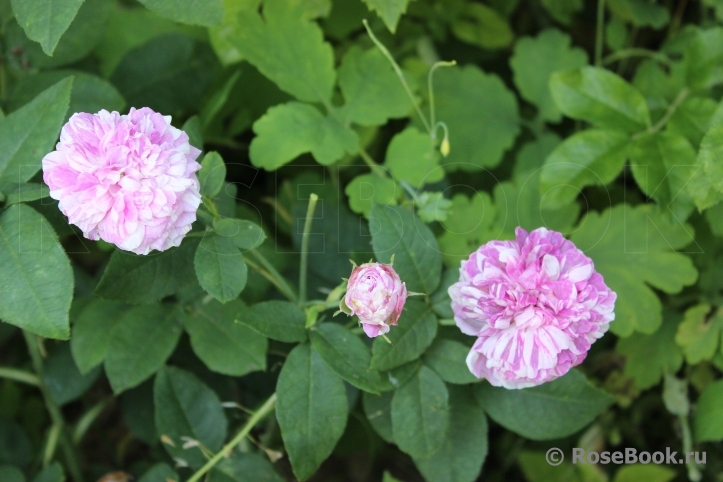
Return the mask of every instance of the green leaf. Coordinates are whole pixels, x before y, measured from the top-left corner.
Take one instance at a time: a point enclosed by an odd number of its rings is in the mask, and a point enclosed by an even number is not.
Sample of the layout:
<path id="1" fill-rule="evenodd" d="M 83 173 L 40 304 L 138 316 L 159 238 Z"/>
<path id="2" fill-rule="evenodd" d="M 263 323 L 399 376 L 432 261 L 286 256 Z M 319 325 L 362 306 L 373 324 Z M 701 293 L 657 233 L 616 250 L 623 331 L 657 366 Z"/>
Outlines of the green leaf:
<path id="1" fill-rule="evenodd" d="M 659 298 L 647 285 L 652 286 L 667 293 L 678 293 L 686 286 L 693 284 L 697 277 L 697 272 L 690 258 L 676 251 L 691 243 L 693 236 L 692 228 L 663 216 L 653 205 L 643 204 L 633 207 L 621 204 L 599 214 L 591 212 L 580 221 L 578 229 L 572 234 L 571 239 L 576 245 L 595 261 L 595 268 L 604 278 L 605 282 L 617 295 L 615 311 L 617 317 L 610 325 L 611 332 L 624 337 L 638 331 L 649 334 L 655 332 L 662 322 L 662 308 Z"/>
<path id="2" fill-rule="evenodd" d="M 382 373 L 384 378 L 385 375 L 391 385 L 384 384 L 381 389 L 385 391 L 401 387 L 417 374 L 422 364 L 420 359 L 416 359 Z"/>
<path id="3" fill-rule="evenodd" d="M 546 159 L 541 171 L 539 188 L 549 207 L 560 208 L 577 198 L 582 188 L 591 185 L 605 185 L 613 181 L 622 170 L 629 153 L 630 137 L 625 133 L 614 130 L 590 129 L 572 135 L 563 141 Z"/>
<path id="4" fill-rule="evenodd" d="M 445 339 L 437 339 L 428 350 L 424 353 L 424 363 L 434 370 L 445 382 L 455 384 L 464 384 L 475 383 L 479 381 L 470 371 L 465 361 L 470 349 L 459 342 Z"/>
<path id="5" fill-rule="evenodd" d="M 534 440 L 547 440 L 565 437 L 578 431 L 587 425 L 614 401 L 613 397 L 589 384 L 584 375 L 573 369 L 564 376 L 539 386 L 517 390 L 513 390 L 482 384 L 476 386 L 476 396 L 488 415 L 495 421 L 504 427 L 524 437 Z"/>
<path id="6" fill-rule="evenodd" d="M 114 251 L 106 268 L 95 290 L 95 294 L 106 299 L 124 301 L 131 303 L 150 303 L 175 293 L 195 280 L 195 275 L 193 263 L 194 254 L 199 244 L 197 239 L 190 238 L 184 240 L 180 246 L 160 253 L 155 253 L 145 256 L 137 255 L 119 250 Z"/>
<path id="7" fill-rule="evenodd" d="M 68 108 L 73 80 L 72 78 L 66 78 L 47 89 L 30 102 L 6 117 L 0 119 L 0 181 L 14 182 L 18 183 L 27 181 L 41 168 L 41 159 L 45 154 L 53 149 Z"/>
<path id="8" fill-rule="evenodd" d="M 683 221 L 690 215 L 695 206 L 687 187 L 697 169 L 696 162 L 696 152 L 685 137 L 678 134 L 665 132 L 646 135 L 638 138 L 633 142 L 630 151 L 631 172 L 641 190 L 663 207 L 676 219 Z"/>
<path id="9" fill-rule="evenodd" d="M 198 280 L 203 289 L 223 303 L 237 298 L 246 285 L 248 268 L 232 238 L 209 233 L 203 238 L 196 251 L 194 259 L 194 264 Z"/>
<path id="10" fill-rule="evenodd" d="M 161 16 L 180 23 L 205 26 L 209 27 L 217 25 L 221 23 L 223 16 L 223 0 L 138 0 L 148 9 Z"/>
<path id="11" fill-rule="evenodd" d="M 662 393 L 662 399 L 666 408 L 669 413 L 682 417 L 687 417 L 690 412 L 690 401 L 688 397 L 688 384 L 687 380 L 677 378 L 673 375 L 665 375 Z"/>
<path id="12" fill-rule="evenodd" d="M 672 480 L 677 476 L 676 472 L 668 468 L 655 465 L 650 465 L 634 464 L 636 465 L 625 466 L 621 467 L 616 473 L 613 482 L 637 482 L 641 481 L 652 482 L 668 482 Z"/>
<path id="13" fill-rule="evenodd" d="M 449 287 L 458 281 L 460 275 L 458 267 L 456 266 L 448 268 L 444 271 L 440 285 L 438 289 L 430 298 L 433 310 L 437 316 L 443 319 L 452 319 L 454 315 L 451 306 L 451 299 L 448 292 Z"/>
<path id="14" fill-rule="evenodd" d="M 395 391 L 392 401 L 391 415 L 394 440 L 400 449 L 415 458 L 423 458 L 431 455 L 441 448 L 444 443 L 450 421 L 447 389 L 443 381 L 430 369 L 423 366 L 414 378 Z"/>
<path id="15" fill-rule="evenodd" d="M 12 7 L 18 22 L 23 28 L 28 38 L 40 43 L 44 52 L 48 55 L 52 54 L 63 33 L 67 30 L 82 4 L 84 0 L 63 0 L 59 1 L 47 0 L 11 0 Z"/>
<path id="16" fill-rule="evenodd" d="M 723 3 L 719 0 L 703 0 L 703 4 L 709 7 L 713 7 L 715 11 L 716 18 L 720 20 L 721 19 L 723 19 Z"/>
<path id="17" fill-rule="evenodd" d="M 625 23 L 617 17 L 614 17 L 609 19 L 605 27 L 605 42 L 609 48 L 615 51 L 623 49 L 628 37 L 628 29 Z"/>
<path id="18" fill-rule="evenodd" d="M 183 130 L 188 136 L 190 145 L 200 150 L 203 150 L 204 144 L 202 132 L 202 127 L 198 116 L 194 115 L 187 119 L 184 123 L 181 130 Z M 201 174 L 203 171 L 203 167 L 197 174 L 199 181 L 202 179 Z M 225 176 L 225 170 L 224 172 L 224 178 Z"/>
<path id="19" fill-rule="evenodd" d="M 484 412 L 469 387 L 454 387 L 449 387 L 449 401 L 450 423 L 448 432 L 442 447 L 428 458 L 415 459 L 415 464 L 427 480 L 433 480 L 437 482 L 472 482 L 477 480 L 488 452 L 488 426 Z"/>
<path id="20" fill-rule="evenodd" d="M 113 8 L 111 17 L 102 32 L 103 36 L 93 52 L 98 57 L 101 76 L 105 78 L 109 77 L 127 52 L 146 43 L 150 40 L 164 34 L 173 33 L 186 33 L 200 40 L 208 39 L 207 29 L 180 24 L 161 17 L 144 8 Z"/>
<path id="21" fill-rule="evenodd" d="M 256 224 L 246 220 L 227 218 L 216 219 L 213 224 L 213 229 L 218 236 L 226 237 L 230 238 L 234 245 L 238 248 L 244 250 L 249 250 L 260 246 L 266 238 L 263 229 Z"/>
<path id="22" fill-rule="evenodd" d="M 127 306 L 121 302 L 92 299 L 77 315 L 73 321 L 72 337 L 70 343 L 73 357 L 81 373 L 85 374 L 102 363 L 106 355 L 112 329 L 120 319 Z"/>
<path id="23" fill-rule="evenodd" d="M 313 106 L 297 102 L 289 102 L 269 109 L 266 114 L 254 123 L 253 130 L 256 135 L 250 146 L 250 157 L 254 166 L 269 170 L 275 170 L 290 162 L 303 153 L 310 152 L 319 164 L 328 165 L 334 163 L 347 153 L 354 153 L 358 150 L 359 140 L 356 132 L 340 124 L 333 118 L 324 116 Z"/>
<path id="24" fill-rule="evenodd" d="M 572 40 L 570 36 L 555 29 L 543 30 L 536 38 L 524 37 L 515 44 L 514 53 L 510 60 L 510 66 L 514 74 L 514 80 L 523 98 L 536 105 L 538 109 L 538 114 L 542 119 L 554 122 L 559 122 L 562 116 L 555 104 L 550 93 L 549 80 L 552 73 L 587 65 L 588 59 L 586 52 L 578 48 L 571 48 Z"/>
<path id="25" fill-rule="evenodd" d="M 227 435 L 227 421 L 218 396 L 194 375 L 178 368 L 167 366 L 157 374 L 154 385 L 155 423 L 157 431 L 167 452 L 177 461 L 184 461 L 192 467 L 199 467 L 206 463 L 206 458 L 197 445 L 183 449 L 186 443 L 192 440 L 197 441 L 205 447 L 215 453 L 220 450 Z"/>
<path id="26" fill-rule="evenodd" d="M 49 196 L 49 190 L 48 185 L 36 183 L 5 183 L 0 186 L 0 191 L 6 196 L 5 201 L 5 205 L 8 206 L 14 204 L 33 201 L 45 198 Z"/>
<path id="27" fill-rule="evenodd" d="M 485 73 L 475 66 L 470 65 L 462 68 L 439 69 L 435 74 L 435 99 L 437 119 L 446 123 L 450 133 L 451 152 L 442 162 L 448 170 L 478 171 L 481 167 L 493 167 L 499 164 L 505 151 L 511 147 L 519 132 L 519 119 L 517 103 L 515 96 L 496 75 Z M 478 127 L 485 126 L 484 130 Z"/>
<path id="28" fill-rule="evenodd" d="M 553 18 L 559 22 L 568 25 L 571 23 L 573 15 L 583 9 L 583 0 L 542 0 L 541 2 Z"/>
<path id="29" fill-rule="evenodd" d="M 434 192 L 426 191 L 417 195 L 415 201 L 415 205 L 417 209 L 417 215 L 424 223 L 444 222 L 448 217 L 453 204 L 451 200 L 445 198 L 443 192 Z"/>
<path id="30" fill-rule="evenodd" d="M 685 48 L 686 81 L 689 87 L 697 90 L 708 89 L 723 80 L 723 71 L 720 67 L 720 62 L 723 57 L 723 48 L 721 47 L 723 39 L 723 28 L 715 27 L 707 29 L 691 28 Z"/>
<path id="31" fill-rule="evenodd" d="M 388 119 L 406 117 L 412 109 L 412 104 L 403 86 L 389 62 L 379 50 L 375 48 L 365 51 L 356 46 L 352 46 L 343 57 L 339 71 L 339 86 L 346 100 L 342 113 L 348 121 L 364 126 L 384 125 Z"/>
<path id="32" fill-rule="evenodd" d="M 182 332 L 179 312 L 170 305 L 158 304 L 130 308 L 116 324 L 111 331 L 104 365 L 106 374 L 115 394 L 138 385 L 159 370 L 174 350 Z"/>
<path id="33" fill-rule="evenodd" d="M 496 207 L 486 192 L 477 192 L 470 198 L 461 193 L 455 195 L 452 199 L 452 206 L 446 220 L 441 223 L 445 231 L 438 238 L 443 260 L 447 266 L 458 267 L 461 261 L 468 258 L 470 254 L 483 244 L 499 236 L 500 230 L 493 227 L 495 219 Z"/>
<path id="34" fill-rule="evenodd" d="M 273 300 L 259 303 L 243 310 L 236 316 L 236 321 L 250 328 L 264 336 L 272 339 L 288 343 L 301 342 L 305 341 L 307 337 L 305 326 L 306 316 L 302 310 L 292 303 L 284 301 Z"/>
<path id="35" fill-rule="evenodd" d="M 372 244 L 377 261 L 384 263 L 389 263 L 394 255 L 394 268 L 403 280 L 410 291 L 430 294 L 434 292 L 440 281 L 442 263 L 438 244 L 429 228 L 423 223 L 407 208 L 373 205 L 369 220 L 372 237 Z"/>
<path id="36" fill-rule="evenodd" d="M 14 421 L 4 418 L 0 418 L 0 464 L 12 464 L 24 468 L 33 460 L 33 448 L 26 432 L 23 428 Z"/>
<path id="37" fill-rule="evenodd" d="M 369 217 L 374 204 L 387 205 L 392 205 L 396 204 L 396 198 L 400 193 L 394 180 L 371 173 L 358 175 L 348 183 L 345 188 L 345 192 L 348 198 L 351 210 Z"/>
<path id="38" fill-rule="evenodd" d="M 377 395 L 367 392 L 363 392 L 363 408 L 368 421 L 377 434 L 384 440 L 389 443 L 394 443 L 392 431 L 391 406 L 394 391 L 387 391 Z"/>
<path id="39" fill-rule="evenodd" d="M 633 85 L 643 94 L 650 109 L 654 118 L 660 118 L 664 112 L 679 94 L 685 83 L 685 72 L 683 64 L 672 64 L 667 71 L 654 60 L 650 59 L 642 61 L 636 71 L 632 81 Z"/>
<path id="40" fill-rule="evenodd" d="M 3 480 L 5 482 L 25 482 L 26 480 L 23 472 L 19 469 L 13 466 L 5 465 L 0 467 L 0 480 Z"/>
<path id="41" fill-rule="evenodd" d="M 200 163 L 202 167 L 197 174 L 201 187 L 201 193 L 209 198 L 213 198 L 220 192 L 226 177 L 226 166 L 221 156 L 216 152 L 210 152 L 205 155 Z"/>
<path id="42" fill-rule="evenodd" d="M 567 460 L 562 460 L 559 465 L 550 465 L 546 458 L 546 453 L 533 451 L 523 450 L 517 455 L 517 462 L 527 482 L 547 482 L 551 480 L 558 482 L 606 482 L 607 478 L 603 481 L 599 481 L 595 479 L 589 480 L 584 479 L 580 476 L 581 468 L 586 466 L 578 463 L 577 467 Z"/>
<path id="43" fill-rule="evenodd" d="M 14 110 L 29 102 L 43 91 L 64 79 L 72 77 L 73 86 L 65 119 L 78 112 L 85 112 L 94 113 L 104 109 L 111 111 L 122 111 L 126 102 L 114 86 L 105 80 L 90 74 L 73 70 L 58 70 L 45 72 L 31 76 L 16 84 L 11 95 L 10 110 Z"/>
<path id="44" fill-rule="evenodd" d="M 242 29 L 239 23 L 238 14 L 241 10 L 254 8 L 258 8 L 261 4 L 261 0 L 249 0 L 245 1 L 231 0 L 224 0 L 224 7 L 223 18 L 220 25 L 212 27 L 208 29 L 209 37 L 210 42 L 219 60 L 226 66 L 239 62 L 244 59 L 236 44 L 236 40 L 241 33 Z"/>
<path id="45" fill-rule="evenodd" d="M 23 56 L 32 67 L 44 70 L 74 63 L 88 55 L 94 48 L 102 36 L 109 18 L 114 8 L 113 2 L 106 0 L 85 0 L 78 10 L 70 25 L 63 34 L 53 51 L 52 56 L 45 53 L 42 45 L 31 41 L 18 32 L 20 28 L 15 24 L 8 25 L 6 29 L 7 34 L 13 44 L 20 46 L 23 50 Z"/>
<path id="46" fill-rule="evenodd" d="M 313 348 L 333 371 L 349 383 L 366 392 L 379 393 L 382 382 L 382 378 L 379 372 L 369 368 L 371 361 L 371 354 L 369 348 L 355 335 L 341 325 L 333 323 L 322 323 L 309 333 Z"/>
<path id="47" fill-rule="evenodd" d="M 719 380 L 706 386 L 698 399 L 693 419 L 693 427 L 696 442 L 714 441 L 716 442 L 723 439 L 723 405 L 719 402 L 723 396 L 723 380 Z"/>
<path id="48" fill-rule="evenodd" d="M 465 2 L 462 14 L 451 23 L 452 32 L 461 40 L 484 49 L 498 49 L 508 46 L 514 38 L 514 34 L 507 20 L 494 9 L 484 4 Z"/>
<path id="49" fill-rule="evenodd" d="M 668 121 L 666 128 L 668 132 L 682 135 L 696 148 L 700 146 L 702 139 L 709 129 L 718 105 L 714 100 L 706 97 L 689 97 L 673 112 Z"/>
<path id="50" fill-rule="evenodd" d="M 417 359 L 431 344 L 437 332 L 437 320 L 431 311 L 424 303 L 414 300 L 408 300 L 401 316 L 398 321 L 398 326 L 393 327 L 387 336 L 392 343 L 380 338 L 375 339 L 372 348 L 371 368 L 386 371 Z"/>
<path id="51" fill-rule="evenodd" d="M 676 373 L 682 365 L 683 359 L 681 351 L 675 343 L 675 337 L 680 317 L 666 310 L 661 327 L 651 335 L 636 333 L 626 338 L 619 339 L 615 350 L 626 357 L 624 372 L 626 376 L 631 376 L 640 390 L 648 389 L 660 383 L 663 375 Z"/>
<path id="52" fill-rule="evenodd" d="M 56 404 L 63 405 L 77 399 L 85 393 L 95 381 L 101 373 L 100 367 L 90 371 L 84 375 L 78 369 L 73 359 L 70 349 L 69 343 L 62 343 L 55 348 L 46 360 L 43 373 L 43 381 L 50 395 Z"/>
<path id="53" fill-rule="evenodd" d="M 66 480 L 63 470 L 61 466 L 58 462 L 55 462 L 41 470 L 33 479 L 33 482 L 65 482 Z"/>
<path id="54" fill-rule="evenodd" d="M 723 315 L 718 311 L 711 313 L 711 307 L 707 304 L 701 304 L 686 310 L 683 320 L 678 327 L 675 341 L 682 349 L 688 364 L 694 365 L 704 360 L 711 360 L 719 349 L 723 332 Z"/>
<path id="55" fill-rule="evenodd" d="M 74 281 L 69 259 L 58 242 L 57 236 L 48 222 L 39 214 L 31 208 L 23 204 L 16 204 L 5 210 L 0 217 L 0 283 L 3 293 L 0 305 L 0 319 L 46 338 L 56 338 L 67 339 L 70 334 L 68 313 L 73 295 Z"/>
<path id="56" fill-rule="evenodd" d="M 382 482 L 401 482 L 400 480 L 392 476 L 389 472 L 385 471 L 383 475 L 383 477 Z"/>
<path id="57" fill-rule="evenodd" d="M 299 0 L 266 0 L 263 5 L 263 17 L 254 6 L 239 9 L 237 14 L 238 30 L 231 40 L 241 57 L 249 61 L 263 74 L 277 84 L 280 89 L 303 101 L 329 103 L 336 79 L 332 46 L 324 41 L 322 29 L 306 16 L 304 3 Z"/>
<path id="58" fill-rule="evenodd" d="M 130 105 L 151 107 L 155 111 L 170 115 L 178 115 L 185 111 L 195 111 L 211 84 L 217 67 L 217 63 L 212 51 L 208 45 L 187 35 L 173 33 L 159 36 L 127 52 L 113 72 L 110 79 Z"/>
<path id="59" fill-rule="evenodd" d="M 123 392 L 120 396 L 120 407 L 122 412 L 123 420 L 133 436 L 149 445 L 153 445 L 157 444 L 159 437 L 156 430 L 154 419 L 153 380 L 149 379 L 137 387 Z M 160 481 L 165 482 L 165 478 Z"/>
<path id="60" fill-rule="evenodd" d="M 137 482 L 177 482 L 181 480 L 173 469 L 168 465 L 164 463 L 157 463 L 145 472 Z"/>
<path id="61" fill-rule="evenodd" d="M 696 162 L 697 169 L 690 182 L 688 189 L 693 198 L 698 210 L 706 209 L 716 204 L 723 199 L 723 165 L 720 161 L 723 155 L 723 124 L 714 124 L 706 134 L 701 143 Z"/>
<path id="62" fill-rule="evenodd" d="M 219 117 L 224 107 L 230 104 L 230 97 L 234 88 L 235 87 L 242 72 L 242 69 L 235 69 L 231 75 L 227 78 L 221 88 L 215 91 L 211 97 L 206 101 L 199 115 L 201 124 L 205 130 L 209 130 L 213 129 L 214 121 L 223 121 Z"/>
<path id="63" fill-rule="evenodd" d="M 627 21 L 632 23 L 637 27 L 642 27 L 649 26 L 659 30 L 670 22 L 670 15 L 668 10 L 665 6 L 652 3 L 646 0 L 608 0 L 606 5 L 614 14 Z"/>
<path id="64" fill-rule="evenodd" d="M 245 305 L 240 301 L 233 301 L 223 304 L 215 300 L 211 300 L 207 303 L 200 302 L 195 304 L 192 312 L 185 317 L 184 327 L 190 336 L 193 349 L 199 358 L 213 371 L 232 376 L 242 376 L 251 372 L 266 369 L 266 361 L 267 339 L 246 326 L 235 322 L 236 315 Z"/>
<path id="65" fill-rule="evenodd" d="M 409 0 L 364 0 L 370 10 L 375 11 L 382 19 L 390 32 L 395 33 L 398 22 L 401 17 L 406 11 Z"/>
<path id="66" fill-rule="evenodd" d="M 232 456 L 223 460 L 210 472 L 208 482 L 283 482 L 283 480 L 275 471 L 271 463 L 261 455 L 253 453 L 234 453 Z"/>
<path id="67" fill-rule="evenodd" d="M 583 68 L 553 73 L 550 79 L 550 88 L 554 101 L 562 113 L 575 119 L 587 121 L 600 128 L 616 129 L 631 133 L 643 131 L 650 126 L 650 116 L 644 97 L 632 86 L 620 77 L 607 70 L 596 67 L 583 67 Z"/>
<path id="68" fill-rule="evenodd" d="M 499 211 L 496 224 L 504 237 L 514 238 L 514 228 L 520 226 L 530 231 L 542 225 L 550 229 L 569 234 L 579 215 L 580 207 L 578 203 L 572 203 L 559 207 L 555 207 L 554 196 L 541 194 L 539 187 L 542 164 L 548 156 L 560 143 L 559 136 L 545 132 L 537 140 L 525 144 L 518 152 L 511 182 L 498 183 L 493 189 L 495 205 Z M 495 231 L 489 230 L 493 237 L 488 239 L 499 239 L 501 235 Z M 478 243 L 477 246 L 472 246 L 469 253 L 482 243 Z"/>
<path id="69" fill-rule="evenodd" d="M 290 352 L 280 373 L 277 384 L 277 393 L 278 399 L 276 413 L 284 443 L 295 475 L 302 482 L 309 478 L 331 453 L 342 434 L 346 425 L 348 407 L 346 393 L 343 382 L 325 363 L 319 354 L 312 350 L 309 344 L 300 344 Z"/>
<path id="70" fill-rule="evenodd" d="M 429 135 L 421 132 L 414 127 L 409 127 L 393 137 L 388 147 L 384 165 L 391 172 L 395 179 L 406 181 L 415 187 L 419 187 L 425 184 L 432 184 L 444 179 L 444 170 L 438 165 L 439 157 L 437 150 L 433 149 Z"/>

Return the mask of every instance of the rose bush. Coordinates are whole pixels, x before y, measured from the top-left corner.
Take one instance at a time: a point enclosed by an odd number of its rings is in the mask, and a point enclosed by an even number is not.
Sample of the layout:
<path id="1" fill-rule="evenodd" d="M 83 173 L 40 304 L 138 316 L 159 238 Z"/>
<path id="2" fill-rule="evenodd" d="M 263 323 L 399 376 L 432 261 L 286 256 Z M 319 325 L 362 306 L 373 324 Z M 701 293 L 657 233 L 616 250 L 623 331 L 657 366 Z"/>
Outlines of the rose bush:
<path id="1" fill-rule="evenodd" d="M 723 373 L 723 108 L 723 10 L 716 0 L 3 0 L 0 13 L 0 482 L 124 482 L 335 481 L 391 482 L 716 480 L 721 471 Z M 571 463 L 573 447 L 599 452 L 700 453 L 663 466 Z M 551 466 L 544 455 L 556 446 L 567 458 Z"/>

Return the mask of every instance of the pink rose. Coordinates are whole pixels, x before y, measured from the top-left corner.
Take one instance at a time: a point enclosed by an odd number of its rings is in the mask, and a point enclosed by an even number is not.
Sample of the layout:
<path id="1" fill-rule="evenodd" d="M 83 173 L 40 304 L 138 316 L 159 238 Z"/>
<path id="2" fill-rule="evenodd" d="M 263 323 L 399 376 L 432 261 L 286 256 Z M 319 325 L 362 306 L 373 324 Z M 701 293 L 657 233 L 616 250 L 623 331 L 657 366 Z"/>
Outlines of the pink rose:
<path id="1" fill-rule="evenodd" d="M 407 296 L 407 288 L 391 265 L 376 263 L 366 263 L 354 268 L 347 284 L 347 291 L 341 306 L 342 310 L 349 315 L 356 315 L 359 319 L 366 334 L 371 338 L 388 333 L 391 325 L 395 325 L 402 312 Z"/>
<path id="2" fill-rule="evenodd" d="M 103 110 L 96 114 L 80 113 L 74 114 L 63 128 L 56 150 L 46 155 L 42 161 L 44 180 L 49 187 L 51 197 L 59 201 L 59 208 L 69 221 L 80 228 L 86 238 L 93 240 L 101 239 L 122 249 L 145 255 L 154 249 L 162 251 L 179 245 L 196 218 L 196 211 L 201 201 L 200 186 L 195 173 L 201 168 L 195 160 L 201 152 L 190 145 L 187 134 L 170 125 L 171 118 L 155 112 L 148 108 L 136 109 L 132 108 L 127 116 Z"/>
<path id="3" fill-rule="evenodd" d="M 487 379 L 492 385 L 510 388 L 521 388 L 539 385 L 563 375 L 583 361 L 593 342 L 604 334 L 613 318 L 616 294 L 606 286 L 601 275 L 595 271 L 592 260 L 559 233 L 542 228 L 530 232 L 517 228 L 515 241 L 492 241 L 482 246 L 461 264 L 460 281 L 449 288 L 456 324 L 466 334 L 478 337 L 467 359 L 468 367 L 475 376 Z"/>

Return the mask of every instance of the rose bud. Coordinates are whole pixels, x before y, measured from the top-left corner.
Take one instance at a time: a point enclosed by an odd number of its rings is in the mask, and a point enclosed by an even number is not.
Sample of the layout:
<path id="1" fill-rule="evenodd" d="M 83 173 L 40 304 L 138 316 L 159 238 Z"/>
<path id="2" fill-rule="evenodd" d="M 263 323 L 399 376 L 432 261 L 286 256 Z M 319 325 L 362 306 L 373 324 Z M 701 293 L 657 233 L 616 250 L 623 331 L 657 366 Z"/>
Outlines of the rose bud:
<path id="1" fill-rule="evenodd" d="M 340 303 L 340 310 L 350 316 L 356 314 L 366 334 L 371 338 L 388 333 L 391 326 L 396 325 L 401 314 L 408 295 L 405 284 L 390 264 L 372 263 L 366 263 L 359 266 L 355 266 L 348 281 L 346 294 Z"/>

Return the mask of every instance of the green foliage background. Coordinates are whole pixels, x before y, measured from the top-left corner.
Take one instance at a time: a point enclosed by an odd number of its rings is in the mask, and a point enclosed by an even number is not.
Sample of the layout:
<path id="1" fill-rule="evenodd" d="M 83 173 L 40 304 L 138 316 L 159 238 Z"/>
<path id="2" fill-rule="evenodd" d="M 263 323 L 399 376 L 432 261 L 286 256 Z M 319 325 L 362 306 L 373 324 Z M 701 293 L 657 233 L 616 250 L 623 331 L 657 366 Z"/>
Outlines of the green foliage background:
<path id="1" fill-rule="evenodd" d="M 416 482 L 718 480 L 723 472 L 723 107 L 723 2 L 709 0 L 0 0 L 0 445 L 0 482 L 82 482 L 122 469 L 144 482 L 194 480 L 225 482 L 294 480 Z M 618 297 L 612 331 L 594 345 L 584 364 L 553 383 L 519 391 L 495 388 L 470 376 L 464 360 L 474 340 L 456 329 L 445 289 L 456 280 L 459 262 L 487 240 L 512 238 L 516 226 L 560 230 L 588 254 Z M 203 153 L 200 175 L 204 200 L 192 232 L 179 248 L 139 257 L 87 239 L 61 215 L 42 180 L 40 159 L 55 146 L 61 126 L 73 113 L 147 106 L 171 116 Z M 353 320 L 332 317 L 352 261 L 391 261 L 409 288 L 426 296 L 410 299 L 388 342 L 367 339 Z M 590 450 L 706 451 L 706 465 L 572 465 L 572 447 Z M 548 448 L 560 447 L 569 459 L 553 468 L 544 459 Z M 306 214 L 313 194 L 319 198 L 312 216 Z"/>

